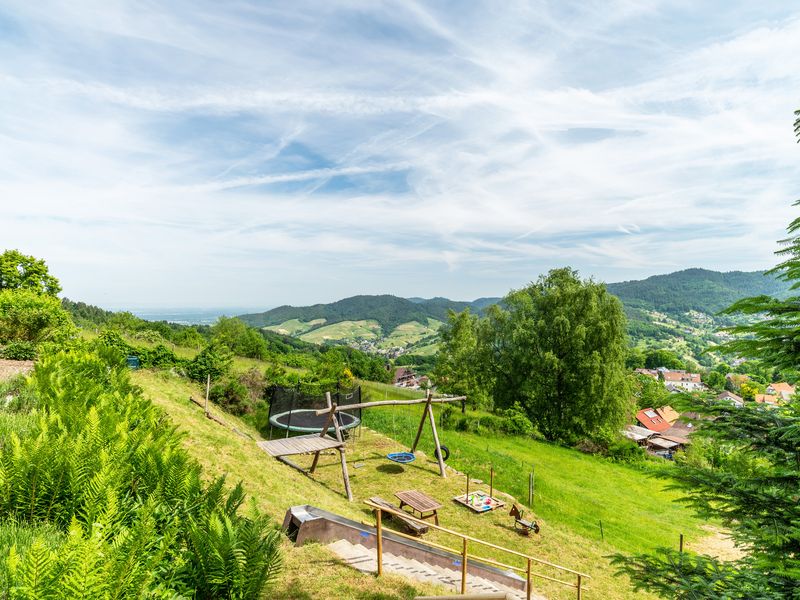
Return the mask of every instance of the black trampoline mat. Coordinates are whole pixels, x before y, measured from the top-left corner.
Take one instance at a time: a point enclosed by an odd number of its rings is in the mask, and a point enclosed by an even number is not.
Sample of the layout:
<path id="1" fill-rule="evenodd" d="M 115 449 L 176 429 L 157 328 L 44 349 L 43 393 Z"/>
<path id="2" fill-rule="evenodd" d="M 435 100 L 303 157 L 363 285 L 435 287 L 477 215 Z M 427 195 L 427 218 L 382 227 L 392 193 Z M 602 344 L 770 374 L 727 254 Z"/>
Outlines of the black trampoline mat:
<path id="1" fill-rule="evenodd" d="M 294 431 L 299 431 L 312 432 L 316 431 L 321 432 L 325 425 L 329 416 L 329 412 L 318 416 L 315 410 L 311 409 L 299 409 L 290 412 L 288 411 L 274 415 L 270 418 L 270 422 L 273 426 Z M 341 429 L 348 429 L 356 427 L 360 424 L 360 419 L 357 417 L 348 413 L 337 413 L 336 417 L 339 421 L 339 425 Z"/>

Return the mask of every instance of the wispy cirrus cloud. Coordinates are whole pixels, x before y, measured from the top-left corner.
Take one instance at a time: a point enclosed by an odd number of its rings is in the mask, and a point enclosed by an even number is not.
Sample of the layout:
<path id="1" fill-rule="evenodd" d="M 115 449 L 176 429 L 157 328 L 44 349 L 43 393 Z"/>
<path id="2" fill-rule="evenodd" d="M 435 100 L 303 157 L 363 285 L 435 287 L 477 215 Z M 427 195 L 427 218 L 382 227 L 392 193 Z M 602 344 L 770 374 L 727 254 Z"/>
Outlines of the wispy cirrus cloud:
<path id="1" fill-rule="evenodd" d="M 790 202 L 800 195 L 798 151 L 791 132 L 792 110 L 800 106 L 800 78 L 793 60 L 800 51 L 800 14 L 781 4 L 702 6 L 654 2 L 573 3 L 511 2 L 498 11 L 496 3 L 333 2 L 219 4 L 175 2 L 145 9 L 123 0 L 91 4 L 9 2 L 0 7 L 0 190 L 3 244 L 47 257 L 71 296 L 107 305 L 265 305 L 322 301 L 356 293 L 467 297 L 502 293 L 564 263 L 609 281 L 693 266 L 748 270 L 770 265 L 776 241 L 791 216 Z"/>

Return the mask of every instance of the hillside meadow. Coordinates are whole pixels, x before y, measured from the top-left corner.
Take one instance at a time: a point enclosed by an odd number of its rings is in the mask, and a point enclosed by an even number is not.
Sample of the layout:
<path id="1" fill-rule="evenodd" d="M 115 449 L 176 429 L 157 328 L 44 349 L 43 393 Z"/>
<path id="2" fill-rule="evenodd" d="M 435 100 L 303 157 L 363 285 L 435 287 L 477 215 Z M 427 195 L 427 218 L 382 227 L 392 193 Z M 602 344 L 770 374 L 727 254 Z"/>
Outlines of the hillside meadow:
<path id="1" fill-rule="evenodd" d="M 685 533 L 690 546 L 705 537 L 700 523 L 663 488 L 667 482 L 650 477 L 647 473 L 571 450 L 529 440 L 498 436 L 490 437 L 447 430 L 442 431 L 443 442 L 451 448 L 448 479 L 439 478 L 428 430 L 424 436 L 418 461 L 401 468 L 385 459 L 385 453 L 404 449 L 415 432 L 422 407 L 390 409 L 378 408 L 363 412 L 370 427 L 364 427 L 347 449 L 355 502 L 349 504 L 345 499 L 337 457 L 325 456 L 312 479 L 272 459 L 254 445 L 260 434 L 241 420 L 214 409 L 217 415 L 245 435 L 237 434 L 204 417 L 202 410 L 187 400 L 190 395 L 201 397 L 202 388 L 167 372 L 138 371 L 133 378 L 185 433 L 184 445 L 209 474 L 227 473 L 231 481 L 243 480 L 253 502 L 279 522 L 290 505 L 310 503 L 354 519 L 371 522 L 373 517 L 361 501 L 375 494 L 391 500 L 398 489 L 419 489 L 442 501 L 441 522 L 446 526 L 592 575 L 590 598 L 649 598 L 647 594 L 633 594 L 624 578 L 614 576 L 606 557 L 613 552 L 651 549 L 660 544 L 676 545 L 678 533 Z M 341 565 L 324 548 L 287 549 L 287 569 L 279 584 L 284 599 L 326 597 L 334 589 L 340 598 L 411 598 L 425 587 L 392 577 L 380 582 Z M 543 528 L 540 535 L 525 539 L 513 531 L 513 522 L 505 510 L 476 516 L 448 499 L 463 492 L 466 481 L 464 472 L 488 482 L 488 467 L 495 464 L 495 489 L 509 502 L 514 497 L 526 502 L 528 463 L 536 466 L 536 491 L 535 514 Z M 372 399 L 419 396 L 417 392 L 367 382 L 364 389 Z M 574 592 L 554 584 L 541 584 L 536 589 L 552 598 L 574 598 Z M 452 547 L 458 541 L 434 531 L 425 538 Z M 302 576 L 311 561 L 321 565 L 307 581 Z M 489 551 L 484 556 L 508 561 L 508 557 Z M 605 540 L 600 537 L 598 520 L 604 520 Z M 296 457 L 302 465 L 311 458 Z"/>

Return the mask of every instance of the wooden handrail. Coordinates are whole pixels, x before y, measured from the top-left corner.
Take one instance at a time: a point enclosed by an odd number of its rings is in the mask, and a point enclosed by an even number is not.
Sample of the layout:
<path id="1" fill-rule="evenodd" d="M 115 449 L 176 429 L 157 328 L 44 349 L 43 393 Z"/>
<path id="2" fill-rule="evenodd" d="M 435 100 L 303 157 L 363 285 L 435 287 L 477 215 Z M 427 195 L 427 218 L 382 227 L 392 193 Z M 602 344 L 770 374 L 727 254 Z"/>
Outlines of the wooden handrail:
<path id="1" fill-rule="evenodd" d="M 498 567 L 517 571 L 521 573 L 527 573 L 528 569 L 512 565 L 510 565 L 481 556 L 473 556 L 472 557 L 474 561 Z M 564 585 L 570 587 L 577 588 L 576 584 L 568 582 L 537 573 L 531 572 L 531 577 L 536 577 Z M 425 545 L 459 555 L 459 551 L 451 547 L 439 544 L 425 539 Z M 392 535 L 397 536 L 420 543 L 419 537 L 408 534 L 398 531 L 392 530 Z M 362 521 L 362 525 L 370 526 L 370 524 Z"/>
<path id="2" fill-rule="evenodd" d="M 338 406 L 332 412 L 338 412 L 360 408 L 366 408 L 378 406 L 411 405 L 421 404 L 429 401 L 425 398 L 410 400 L 386 400 Z M 448 397 L 430 398 L 430 403 L 443 403 L 466 400 L 466 396 Z M 331 408 L 317 409 L 314 413 L 319 416 L 331 412 Z"/>
<path id="3" fill-rule="evenodd" d="M 460 538 L 465 538 L 469 540 L 525 559 L 529 559 L 536 563 L 552 567 L 576 575 L 580 575 L 582 578 L 591 579 L 591 576 L 532 556 L 513 550 L 464 534 L 455 531 L 417 518 L 404 511 L 385 508 L 379 506 L 365 499 L 365 503 L 374 509 L 404 517 Z"/>

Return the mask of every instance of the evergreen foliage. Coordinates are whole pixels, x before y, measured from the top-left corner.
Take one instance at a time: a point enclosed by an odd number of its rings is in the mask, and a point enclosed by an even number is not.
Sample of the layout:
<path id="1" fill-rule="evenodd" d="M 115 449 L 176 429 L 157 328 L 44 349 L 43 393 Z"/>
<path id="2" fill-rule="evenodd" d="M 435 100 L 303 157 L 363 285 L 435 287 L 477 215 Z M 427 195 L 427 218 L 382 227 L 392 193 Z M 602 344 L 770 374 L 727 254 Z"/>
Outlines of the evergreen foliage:
<path id="1" fill-rule="evenodd" d="M 800 216 L 791 222 L 788 228 L 789 236 L 781 242 L 784 247 L 776 253 L 785 259 L 768 273 L 775 274 L 782 281 L 789 282 L 792 295 L 783 299 L 765 295 L 742 299 L 725 310 L 726 314 L 754 315 L 760 318 L 756 322 L 729 327 L 728 331 L 740 337 L 720 345 L 719 351 L 750 358 L 757 358 L 779 369 L 797 369 L 800 352 L 800 297 L 795 293 L 800 287 Z M 800 200 L 795 205 L 800 205 Z"/>
<path id="2" fill-rule="evenodd" d="M 695 434 L 714 441 L 719 452 L 714 461 L 703 464 L 686 464 L 672 473 L 687 494 L 687 501 L 703 516 L 720 519 L 729 528 L 736 543 L 747 549 L 746 558 L 727 564 L 714 558 L 662 549 L 656 554 L 633 556 L 617 555 L 614 560 L 620 571 L 630 576 L 636 588 L 658 591 L 663 597 L 681 599 L 705 599 L 796 598 L 800 593 L 800 506 L 797 499 L 800 486 L 800 464 L 798 452 L 800 445 L 800 411 L 795 403 L 781 409 L 749 405 L 732 411 L 728 405 L 705 405 L 697 408 L 717 417 Z"/>

